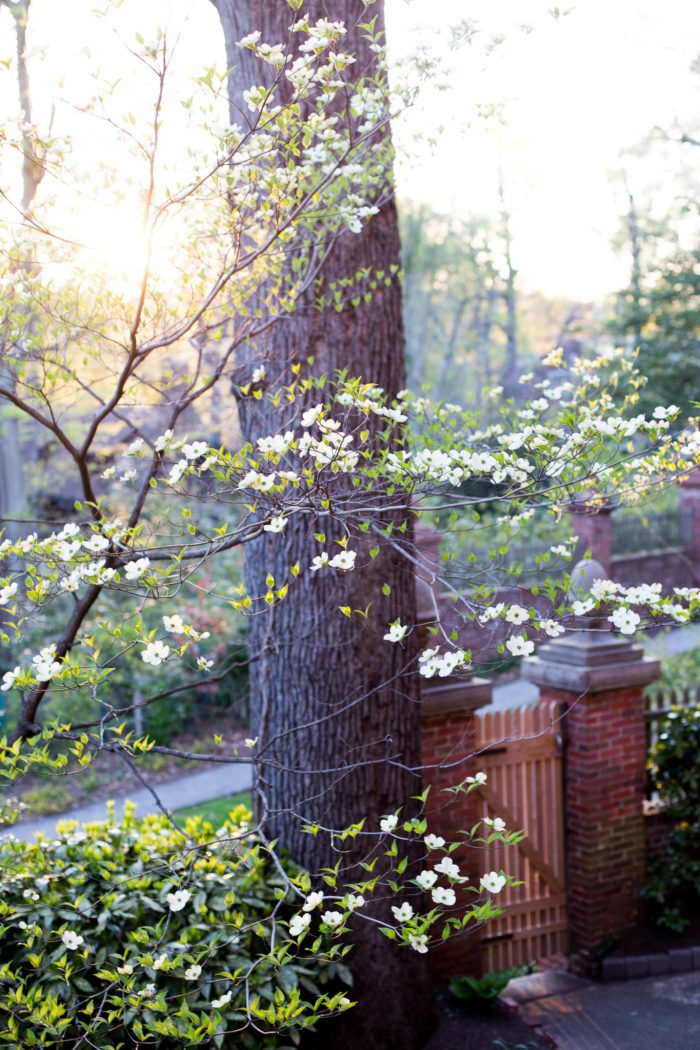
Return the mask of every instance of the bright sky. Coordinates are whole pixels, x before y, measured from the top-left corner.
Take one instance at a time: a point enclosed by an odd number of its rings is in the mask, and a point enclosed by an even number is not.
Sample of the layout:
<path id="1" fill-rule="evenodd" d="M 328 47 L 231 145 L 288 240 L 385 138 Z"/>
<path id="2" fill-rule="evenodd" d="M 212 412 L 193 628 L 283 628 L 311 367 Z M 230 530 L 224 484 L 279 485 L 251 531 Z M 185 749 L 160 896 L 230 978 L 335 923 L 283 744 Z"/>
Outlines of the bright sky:
<path id="1" fill-rule="evenodd" d="M 567 15 L 553 19 L 551 0 L 397 0 L 386 0 L 389 36 L 395 54 L 426 45 L 453 65 L 443 77 L 444 91 L 431 88 L 395 133 L 403 156 L 399 170 L 399 192 L 440 209 L 466 213 L 496 211 L 498 171 L 502 170 L 513 229 L 515 261 L 523 287 L 581 299 L 595 299 L 626 283 L 627 259 L 614 254 L 609 245 L 626 205 L 620 179 L 621 151 L 634 145 L 656 125 L 668 128 L 676 119 L 689 125 L 698 110 L 700 75 L 689 72 L 691 63 L 700 53 L 700 16 L 693 0 L 569 0 L 561 5 Z M 103 63 L 110 48 L 116 63 L 120 50 L 115 41 L 94 30 L 95 20 L 80 17 L 95 6 L 88 0 L 71 0 L 71 19 L 55 0 L 33 0 L 29 41 L 38 89 L 65 76 L 75 97 L 89 48 Z M 179 61 L 183 78 L 214 62 L 223 65 L 217 16 L 208 0 L 124 0 L 121 22 L 147 33 L 148 26 L 166 18 L 178 25 L 188 15 Z M 654 190 L 658 205 L 674 194 L 678 171 L 686 164 L 700 165 L 700 150 L 674 147 L 654 150 L 650 158 L 627 157 L 624 161 L 632 188 L 642 197 Z M 448 27 L 464 19 L 465 13 L 481 27 L 473 44 L 451 52 L 445 43 Z M 9 14 L 0 12 L 0 58 L 10 54 L 13 46 Z M 0 89 L 0 116 L 17 111 L 3 85 Z M 501 34 L 505 39 L 486 56 L 487 44 Z M 482 116 L 484 109 L 495 106 L 503 119 Z M 438 141 L 431 149 L 425 140 L 432 135 Z"/>
<path id="2" fill-rule="evenodd" d="M 620 177 L 621 151 L 635 145 L 656 125 L 668 128 L 676 120 L 697 120 L 700 97 L 700 75 L 690 73 L 690 64 L 700 53 L 700 11 L 694 0 L 570 0 L 561 7 L 571 13 L 556 20 L 548 14 L 554 3 L 521 0 L 388 0 L 389 30 L 404 48 L 408 39 L 427 40 L 435 27 L 458 21 L 466 12 L 484 28 L 483 39 L 503 33 L 506 41 L 486 59 L 477 43 L 458 52 L 446 92 L 430 92 L 409 119 L 412 133 L 444 126 L 431 157 L 422 150 L 414 165 L 401 168 L 401 188 L 406 195 L 438 202 L 445 210 L 494 212 L 498 172 L 502 168 L 508 207 L 513 216 L 514 256 L 524 284 L 548 293 L 593 299 L 625 284 L 628 261 L 610 251 L 610 241 L 627 206 Z M 693 163 L 700 170 L 700 149 L 672 147 L 646 159 L 624 158 L 632 191 L 642 199 L 648 186 L 653 185 L 657 204 L 673 193 L 674 179 L 681 166 Z M 502 102 L 505 125 L 477 118 L 477 107 Z M 410 134 L 403 133 L 401 143 L 411 142 Z"/>

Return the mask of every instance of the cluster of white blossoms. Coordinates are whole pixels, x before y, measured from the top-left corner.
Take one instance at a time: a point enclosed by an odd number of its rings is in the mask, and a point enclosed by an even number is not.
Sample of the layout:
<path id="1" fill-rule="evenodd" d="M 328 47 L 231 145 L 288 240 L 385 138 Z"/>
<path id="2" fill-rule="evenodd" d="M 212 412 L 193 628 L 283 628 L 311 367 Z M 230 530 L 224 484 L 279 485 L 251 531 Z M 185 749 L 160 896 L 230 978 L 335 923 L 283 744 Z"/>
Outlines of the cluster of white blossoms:
<path id="1" fill-rule="evenodd" d="M 55 660 L 56 650 L 56 644 L 51 644 L 32 657 L 32 673 L 37 682 L 43 683 L 48 682 L 61 673 L 61 666 L 59 662 Z"/>
<path id="2" fill-rule="evenodd" d="M 316 423 L 322 434 L 320 439 L 312 436 L 307 430 L 297 442 L 297 450 L 301 458 L 309 457 L 314 460 L 318 469 L 329 467 L 333 473 L 348 473 L 354 470 L 359 460 L 359 453 L 350 447 L 354 442 L 353 436 L 342 431 L 338 422 L 329 418 L 320 418 Z"/>
<path id="3" fill-rule="evenodd" d="M 322 930 L 333 932 L 339 930 L 344 924 L 349 914 L 362 908 L 366 903 L 363 894 L 351 893 L 330 900 L 337 900 L 344 911 L 329 908 L 321 912 L 326 899 L 324 891 L 312 891 L 306 897 L 301 912 L 294 915 L 289 922 L 289 933 L 291 937 L 297 939 L 309 930 L 312 920 L 312 913 L 320 913 L 320 922 Z"/>
<path id="4" fill-rule="evenodd" d="M 344 571 L 350 571 L 355 568 L 356 558 L 356 551 L 345 549 L 332 557 L 325 551 L 313 558 L 310 567 L 311 571 L 317 571 L 324 568 L 335 568 Z"/>
<path id="5" fill-rule="evenodd" d="M 459 865 L 447 855 L 430 869 L 426 867 L 412 880 L 419 889 L 430 894 L 432 904 L 446 908 L 454 908 L 457 903 L 455 886 L 469 882 L 468 877 L 462 875 Z M 409 901 L 404 901 L 400 904 L 390 906 L 395 920 L 398 924 L 404 940 L 416 952 L 423 954 L 429 950 L 428 935 L 425 931 L 425 926 Z M 493 871 L 483 875 L 480 880 L 480 887 L 484 892 L 494 895 L 500 892 L 508 882 L 506 875 Z M 501 835 L 505 830 L 505 824 L 497 818 L 494 822 L 494 834 Z M 440 877 L 448 879 L 448 885 L 439 884 Z"/>
<path id="6" fill-rule="evenodd" d="M 273 73 L 243 93 L 243 100 L 254 117 L 254 127 L 245 130 L 234 124 L 219 133 L 221 153 L 228 159 L 227 174 L 245 182 L 247 210 L 252 222 L 266 230 L 267 208 L 256 208 L 256 203 L 274 204 L 278 210 L 293 209 L 300 198 L 322 185 L 324 208 L 313 210 L 314 221 L 323 223 L 325 233 L 346 230 L 359 233 L 367 219 L 378 211 L 372 188 L 385 184 L 387 160 L 377 150 L 370 152 L 361 137 L 379 129 L 385 121 L 390 107 L 388 92 L 361 77 L 355 85 L 344 76 L 356 59 L 340 48 L 346 29 L 342 23 L 321 19 L 313 22 L 304 16 L 289 28 L 296 37 L 293 43 L 265 42 L 257 30 L 242 37 L 237 46 L 251 51 Z M 343 92 L 343 107 L 350 106 L 357 122 L 342 120 L 332 106 L 339 92 Z M 299 114 L 299 102 L 304 104 L 303 119 Z M 274 121 L 275 135 L 267 131 Z M 296 162 L 289 164 L 290 149 Z M 303 141 L 304 147 L 300 152 L 296 144 Z"/>
<path id="7" fill-rule="evenodd" d="M 495 455 L 490 452 L 456 448 L 448 451 L 428 449 L 422 449 L 415 452 L 408 451 L 390 452 L 387 459 L 387 470 L 393 477 L 414 480 L 443 482 L 457 488 L 471 478 L 487 479 L 496 485 L 508 480 L 518 483 L 526 482 L 534 467 L 528 460 L 502 452 Z"/>
<path id="8" fill-rule="evenodd" d="M 380 401 L 383 394 L 382 389 L 374 385 L 367 384 L 362 387 L 362 397 L 348 390 L 342 391 L 336 396 L 336 402 L 346 408 L 354 407 L 366 414 L 371 414 L 388 419 L 391 423 L 399 424 L 407 421 L 408 416 L 399 409 L 386 406 Z"/>
<path id="9" fill-rule="evenodd" d="M 427 649 L 419 654 L 419 672 L 424 678 L 439 677 L 446 677 L 450 675 L 459 667 L 464 667 L 467 663 L 467 653 L 460 649 L 448 650 L 442 653 L 437 647 Z"/>
<path id="10" fill-rule="evenodd" d="M 429 855 L 441 851 L 443 856 L 430 858 L 430 863 L 408 881 L 405 888 L 415 895 L 417 890 L 430 895 L 430 910 L 424 915 L 416 911 L 415 903 L 401 899 L 399 888 L 391 882 L 392 891 L 399 894 L 397 903 L 391 905 L 391 912 L 397 925 L 384 930 L 394 938 L 399 937 L 404 944 L 422 954 L 429 950 L 429 931 L 432 924 L 438 921 L 441 909 L 452 909 L 458 906 L 456 888 L 470 881 L 450 855 L 455 844 L 447 844 L 444 837 L 431 833 L 426 833 L 425 820 L 412 818 L 405 821 L 399 834 L 399 813 L 388 813 L 379 819 L 379 833 L 401 840 L 403 833 L 422 835 L 427 854 L 423 863 L 427 865 Z M 341 896 L 327 896 L 327 890 L 314 890 L 306 893 L 301 909 L 289 919 L 289 936 L 295 939 L 301 938 L 311 930 L 314 915 L 318 917 L 320 932 L 335 933 L 345 928 L 345 924 L 352 913 L 363 908 L 366 902 L 363 894 L 354 891 Z M 481 877 L 480 890 L 490 894 L 498 893 L 508 881 L 503 873 L 489 872 Z M 505 822 L 499 817 L 483 819 L 490 831 L 489 841 L 499 838 L 508 844 Z M 465 779 L 466 790 L 470 792 L 487 781 L 487 775 L 481 771 Z M 386 856 L 396 856 L 396 841 Z M 406 866 L 404 861 L 399 872 Z"/>

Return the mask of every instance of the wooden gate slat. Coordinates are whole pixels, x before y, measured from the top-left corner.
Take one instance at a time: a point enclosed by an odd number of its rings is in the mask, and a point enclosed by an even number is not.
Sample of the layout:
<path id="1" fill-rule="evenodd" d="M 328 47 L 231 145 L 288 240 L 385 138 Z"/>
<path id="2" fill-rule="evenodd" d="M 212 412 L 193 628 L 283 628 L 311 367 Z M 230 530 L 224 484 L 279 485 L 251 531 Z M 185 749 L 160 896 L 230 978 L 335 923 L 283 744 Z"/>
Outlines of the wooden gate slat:
<path id="1" fill-rule="evenodd" d="M 525 885 L 505 888 L 498 901 L 504 913 L 484 926 L 482 941 L 486 969 L 498 969 L 566 951 L 568 930 L 566 903 L 563 810 L 562 762 L 556 727 L 561 705 L 550 701 L 536 707 L 487 713 L 478 720 L 477 739 L 481 767 L 487 773 L 488 781 L 479 787 L 484 814 L 503 818 L 509 830 L 523 829 L 529 835 L 516 847 L 504 847 L 499 841 L 488 845 L 485 851 L 486 869 L 506 870 Z"/>
<path id="2" fill-rule="evenodd" d="M 543 877 L 554 893 L 564 893 L 564 885 L 544 859 L 528 837 L 522 840 L 517 847 L 522 854 L 530 861 L 533 866 Z M 497 797 L 486 785 L 480 785 L 478 790 L 487 802 L 493 814 L 504 819 L 509 830 L 517 830 L 519 822 L 502 798 Z"/>

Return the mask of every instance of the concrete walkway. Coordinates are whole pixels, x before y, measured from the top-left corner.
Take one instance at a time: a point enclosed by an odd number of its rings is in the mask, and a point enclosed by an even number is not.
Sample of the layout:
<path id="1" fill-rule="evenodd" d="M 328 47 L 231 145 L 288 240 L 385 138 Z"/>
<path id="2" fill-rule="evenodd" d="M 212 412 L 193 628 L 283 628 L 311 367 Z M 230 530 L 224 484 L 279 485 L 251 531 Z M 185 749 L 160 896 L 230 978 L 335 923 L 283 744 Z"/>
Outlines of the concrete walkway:
<path id="1" fill-rule="evenodd" d="M 175 780 L 154 785 L 159 798 L 168 809 L 180 809 L 227 795 L 235 794 L 246 790 L 252 785 L 251 765 L 234 763 L 230 765 L 217 764 L 202 772 L 187 775 Z M 65 813 L 15 825 L 0 833 L 0 838 L 12 834 L 19 839 L 30 842 L 38 832 L 50 836 L 54 833 L 57 821 L 68 819 L 86 823 L 102 820 L 106 814 L 105 800 L 80 807 Z M 117 816 L 122 816 L 125 801 L 129 800 L 136 804 L 138 813 L 144 815 L 158 810 L 151 791 L 141 787 L 115 800 Z"/>
<path id="2" fill-rule="evenodd" d="M 245 790 L 251 786 L 251 767 L 244 764 L 233 764 L 229 766 L 219 765 L 200 773 L 192 774 L 156 786 L 160 798 L 169 809 L 182 808 Z M 0 838 L 13 833 L 18 839 L 31 840 L 38 831 L 50 836 L 53 832 L 59 819 L 74 819 L 83 823 L 103 819 L 105 815 L 105 802 L 101 801 L 65 813 L 15 825 L 10 829 L 0 832 Z M 650 655 L 658 657 L 677 654 L 700 646 L 700 624 L 685 626 L 651 637 L 640 636 L 641 643 Z M 539 698 L 539 688 L 534 684 L 521 679 L 494 686 L 492 704 L 482 711 L 501 710 L 536 704 Z M 117 813 L 121 814 L 126 798 L 135 802 L 141 814 L 152 812 L 156 809 L 153 797 L 146 789 L 138 789 L 117 800 Z"/>
<path id="3" fill-rule="evenodd" d="M 693 624 L 683 627 L 673 628 L 655 635 L 639 635 L 638 640 L 648 655 L 657 658 L 680 654 L 694 648 L 700 648 L 700 624 Z M 533 683 L 518 679 L 494 687 L 492 705 L 481 710 L 484 714 L 492 710 L 503 710 L 534 705 L 539 701 L 539 687 Z"/>
<path id="4" fill-rule="evenodd" d="M 655 635 L 641 636 L 641 643 L 649 655 L 659 658 L 666 656 L 676 655 L 692 649 L 700 647 L 700 623 L 695 623 L 687 626 L 674 628 Z"/>
<path id="5" fill-rule="evenodd" d="M 552 1038 L 559 1050 L 695 1050 L 700 1047 L 700 972 L 601 984 L 584 980 L 565 973 L 547 972 L 511 981 L 503 996 L 518 1005 L 520 1017 L 528 1024 Z"/>

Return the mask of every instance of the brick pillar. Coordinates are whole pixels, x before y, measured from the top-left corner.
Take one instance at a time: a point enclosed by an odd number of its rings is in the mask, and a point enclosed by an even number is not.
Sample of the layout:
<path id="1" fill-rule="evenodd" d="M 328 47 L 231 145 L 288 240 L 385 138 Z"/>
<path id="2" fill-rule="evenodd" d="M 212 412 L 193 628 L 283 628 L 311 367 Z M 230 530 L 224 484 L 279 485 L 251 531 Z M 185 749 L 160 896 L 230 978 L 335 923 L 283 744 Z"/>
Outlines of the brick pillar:
<path id="1" fill-rule="evenodd" d="M 581 503 L 576 503 L 570 509 L 573 532 L 579 537 L 578 552 L 578 558 L 582 557 L 585 550 L 590 550 L 592 559 L 602 564 L 609 574 L 612 556 L 612 508 L 606 506 L 596 507 Z"/>
<path id="2" fill-rule="evenodd" d="M 445 793 L 443 789 L 457 784 L 481 768 L 474 756 L 476 741 L 476 711 L 492 702 L 492 683 L 480 678 L 461 679 L 450 678 L 423 686 L 421 706 L 422 728 L 422 762 L 424 766 L 424 784 L 431 787 L 426 806 L 429 831 L 451 841 L 458 839 L 460 831 L 473 827 L 481 817 L 481 805 L 478 792 L 455 796 Z M 480 934 L 466 930 L 430 951 L 431 964 L 437 972 L 457 975 L 480 972 Z M 482 871 L 479 851 L 465 847 L 451 855 L 473 886 L 478 884 Z M 459 905 L 466 909 L 473 903 L 474 895 L 456 887 Z"/>
<path id="3" fill-rule="evenodd" d="M 681 541 L 686 554 L 690 561 L 694 578 L 688 582 L 691 586 L 697 586 L 700 576 L 700 470 L 693 470 L 680 487 Z"/>
<path id="4" fill-rule="evenodd" d="M 644 880 L 645 830 L 643 811 L 646 751 L 644 686 L 658 676 L 659 662 L 646 658 L 639 647 L 607 631 L 578 631 L 548 643 L 522 665 L 524 677 L 540 685 L 542 700 L 562 700 L 568 709 L 565 718 L 565 796 L 569 919 L 573 949 L 592 949 L 607 935 L 613 935 L 635 924 L 639 916 L 639 893 Z"/>

